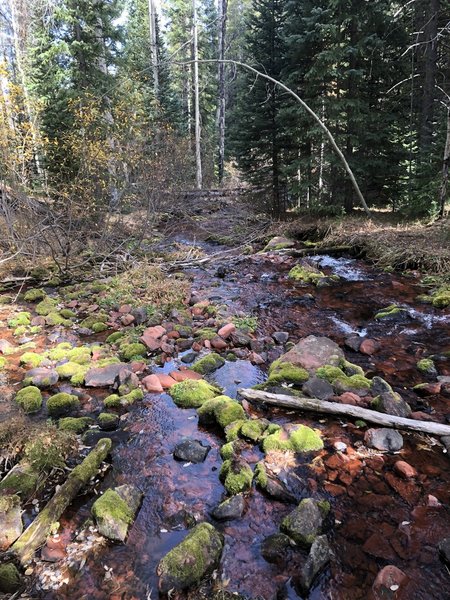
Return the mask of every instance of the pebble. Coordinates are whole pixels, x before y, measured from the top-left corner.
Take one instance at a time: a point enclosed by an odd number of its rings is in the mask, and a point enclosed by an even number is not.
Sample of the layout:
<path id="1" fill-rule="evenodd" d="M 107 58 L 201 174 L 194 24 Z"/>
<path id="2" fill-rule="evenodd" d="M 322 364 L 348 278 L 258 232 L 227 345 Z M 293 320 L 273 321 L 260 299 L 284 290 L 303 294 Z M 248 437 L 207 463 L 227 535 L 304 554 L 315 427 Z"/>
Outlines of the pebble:
<path id="1" fill-rule="evenodd" d="M 418 474 L 416 469 L 404 461 L 397 461 L 394 465 L 394 470 L 402 477 L 406 479 L 415 478 Z"/>

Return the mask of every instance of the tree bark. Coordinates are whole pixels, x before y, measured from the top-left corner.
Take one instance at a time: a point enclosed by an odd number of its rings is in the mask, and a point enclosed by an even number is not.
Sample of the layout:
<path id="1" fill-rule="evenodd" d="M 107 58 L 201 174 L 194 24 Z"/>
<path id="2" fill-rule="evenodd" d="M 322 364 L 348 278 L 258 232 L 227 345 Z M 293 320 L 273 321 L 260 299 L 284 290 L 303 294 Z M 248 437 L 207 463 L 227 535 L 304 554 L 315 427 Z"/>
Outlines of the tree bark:
<path id="1" fill-rule="evenodd" d="M 442 179 L 440 195 L 440 200 L 439 217 L 441 218 L 444 216 L 445 206 L 447 198 L 448 192 L 449 165 L 450 161 L 450 105 L 447 110 L 447 125 L 446 142 L 444 152 L 442 174 Z"/>
<path id="2" fill-rule="evenodd" d="M 399 417 L 355 406 L 324 401 L 315 398 L 295 397 L 250 389 L 242 389 L 238 392 L 243 398 L 265 404 L 299 410 L 339 416 L 340 415 L 351 417 L 384 426 L 411 431 L 416 431 L 437 436 L 450 436 L 450 426 L 442 424 Z"/>
<path id="3" fill-rule="evenodd" d="M 156 24 L 156 11 L 155 0 L 148 0 L 149 20 L 150 41 L 151 51 L 151 59 L 153 78 L 153 83 L 155 99 L 158 101 L 159 99 L 159 82 L 158 59 L 157 37 Z"/>
<path id="4" fill-rule="evenodd" d="M 95 448 L 87 456 L 80 465 L 74 468 L 63 485 L 57 491 L 42 511 L 10 548 L 18 557 L 23 565 L 30 561 L 37 549 L 44 544 L 51 530 L 52 524 L 59 520 L 64 511 L 79 492 L 97 472 L 102 462 L 110 451 L 112 443 L 110 439 L 100 439 Z"/>
<path id="5" fill-rule="evenodd" d="M 194 90 L 195 134 L 196 175 L 196 181 L 197 189 L 201 189 L 203 184 L 202 171 L 201 148 L 201 134 L 200 117 L 199 94 L 198 48 L 198 34 L 197 11 L 196 0 L 193 0 L 193 40 L 194 62 Z"/>
<path id="6" fill-rule="evenodd" d="M 227 15 L 228 7 L 228 0 L 219 0 L 218 9 L 218 52 L 219 56 L 218 71 L 218 101 L 217 116 L 218 138 L 218 160 L 217 164 L 218 174 L 218 185 L 221 186 L 223 181 L 224 171 L 225 139 L 226 94 L 225 85 L 225 63 L 222 62 L 225 57 Z"/>

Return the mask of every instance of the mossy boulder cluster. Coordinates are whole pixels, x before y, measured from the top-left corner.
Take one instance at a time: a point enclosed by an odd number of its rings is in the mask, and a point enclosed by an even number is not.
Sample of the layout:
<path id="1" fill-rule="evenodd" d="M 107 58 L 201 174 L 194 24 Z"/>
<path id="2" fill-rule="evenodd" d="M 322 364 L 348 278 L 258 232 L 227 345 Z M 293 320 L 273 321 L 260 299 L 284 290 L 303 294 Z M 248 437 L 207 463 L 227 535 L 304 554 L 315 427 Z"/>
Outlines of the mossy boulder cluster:
<path id="1" fill-rule="evenodd" d="M 240 403 L 226 396 L 221 395 L 205 401 L 197 411 L 199 418 L 199 423 L 208 424 L 216 423 L 223 428 L 224 428 L 236 421 L 242 420 L 246 418 L 245 412 Z"/>

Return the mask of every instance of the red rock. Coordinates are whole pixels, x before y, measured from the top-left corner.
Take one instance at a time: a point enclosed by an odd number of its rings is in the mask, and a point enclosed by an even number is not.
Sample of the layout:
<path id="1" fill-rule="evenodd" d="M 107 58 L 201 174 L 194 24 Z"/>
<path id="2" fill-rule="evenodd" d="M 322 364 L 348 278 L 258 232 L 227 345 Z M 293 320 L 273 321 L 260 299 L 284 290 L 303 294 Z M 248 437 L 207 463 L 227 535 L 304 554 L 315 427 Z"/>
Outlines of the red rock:
<path id="1" fill-rule="evenodd" d="M 169 389 L 174 385 L 177 383 L 174 378 L 173 379 L 170 375 L 162 374 L 156 374 L 161 384 L 164 389 Z"/>
<path id="2" fill-rule="evenodd" d="M 133 315 L 129 314 L 124 314 L 120 319 L 122 325 L 127 326 L 131 325 L 135 320 L 135 318 Z"/>
<path id="3" fill-rule="evenodd" d="M 364 551 L 372 556 L 389 560 L 394 560 L 398 557 L 389 542 L 386 536 L 383 532 L 376 532 L 369 537 L 366 541 L 363 546 Z"/>
<path id="4" fill-rule="evenodd" d="M 379 572 L 372 586 L 373 596 L 374 600 L 388 600 L 393 599 L 397 596 L 401 586 L 407 583 L 408 579 L 407 575 L 402 571 L 393 565 L 388 565 Z"/>
<path id="5" fill-rule="evenodd" d="M 397 461 L 394 465 L 394 470 L 402 477 L 406 479 L 415 478 L 418 474 L 416 469 L 404 461 Z"/>
<path id="6" fill-rule="evenodd" d="M 440 394 L 442 386 L 442 382 L 436 382 L 434 383 L 430 383 L 424 384 L 419 388 L 415 390 L 418 395 L 421 396 L 427 396 Z"/>
<path id="7" fill-rule="evenodd" d="M 181 382 L 189 378 L 188 376 L 187 376 L 183 373 L 179 371 L 172 371 L 168 374 L 177 382 Z"/>
<path id="8" fill-rule="evenodd" d="M 260 355 L 255 352 L 250 352 L 249 357 L 248 357 L 252 364 L 256 365 L 260 365 L 265 363 L 266 362 Z"/>
<path id="9" fill-rule="evenodd" d="M 210 340 L 205 339 L 203 343 L 205 348 L 210 349 L 211 349 L 211 344 Z"/>
<path id="10" fill-rule="evenodd" d="M 223 350 L 227 348 L 227 344 L 224 339 L 218 336 L 215 336 L 211 341 L 211 346 L 216 349 L 219 350 Z"/>
<path id="11" fill-rule="evenodd" d="M 120 306 L 120 307 L 118 312 L 122 314 L 126 314 L 131 312 L 132 308 L 132 306 L 128 304 L 127 304 Z"/>
<path id="12" fill-rule="evenodd" d="M 187 379 L 198 380 L 202 379 L 202 375 L 186 367 L 180 367 L 180 370 Z"/>
<path id="13" fill-rule="evenodd" d="M 379 343 L 375 340 L 369 338 L 365 338 L 362 342 L 359 348 L 359 352 L 369 356 L 373 355 L 379 348 L 380 347 Z"/>
<path id="14" fill-rule="evenodd" d="M 313 492 L 317 492 L 318 486 L 317 482 L 316 480 L 312 478 L 308 478 L 307 480 L 308 486 L 312 493 Z"/>
<path id="15" fill-rule="evenodd" d="M 179 332 L 175 330 L 173 330 L 167 334 L 167 337 L 170 339 L 178 339 L 181 337 Z"/>
<path id="16" fill-rule="evenodd" d="M 333 496 L 339 496 L 346 493 L 346 489 L 342 486 L 337 484 L 326 482 L 324 484 L 324 489 Z"/>
<path id="17" fill-rule="evenodd" d="M 192 345 L 192 350 L 195 352 L 200 352 L 202 348 L 202 344 L 198 343 L 199 342 L 194 342 Z"/>
<path id="18" fill-rule="evenodd" d="M 146 376 L 142 381 L 142 383 L 148 392 L 161 393 L 164 391 L 163 387 L 157 375 L 153 374 Z"/>
<path id="19" fill-rule="evenodd" d="M 160 338 L 167 333 L 166 329 L 160 325 L 156 325 L 158 326 L 149 327 L 144 331 L 143 336 L 146 335 L 150 337 L 151 338 L 159 339 Z"/>
<path id="20" fill-rule="evenodd" d="M 361 399 L 357 394 L 350 392 L 346 392 L 339 396 L 339 401 L 344 404 L 357 406 L 361 403 Z"/>
<path id="21" fill-rule="evenodd" d="M 392 473 L 388 471 L 385 475 L 386 482 L 410 505 L 415 505 L 420 497 L 420 491 L 418 487 L 410 480 L 405 481 L 401 479 Z"/>
<path id="22" fill-rule="evenodd" d="M 222 327 L 218 330 L 218 335 L 223 338 L 225 339 L 230 336 L 230 335 L 236 331 L 236 327 L 234 323 L 228 323 Z"/>
<path id="23" fill-rule="evenodd" d="M 170 355 L 173 354 L 174 350 L 174 347 L 171 345 L 165 342 L 163 342 L 160 347 L 163 352 Z"/>
<path id="24" fill-rule="evenodd" d="M 410 418 L 418 420 L 426 421 L 435 422 L 435 417 L 432 415 L 420 411 L 416 411 L 411 413 Z"/>
<path id="25" fill-rule="evenodd" d="M 146 368 L 146 364 L 144 362 L 140 361 L 134 361 L 131 363 L 132 372 L 135 373 L 139 373 L 143 372 Z"/>
<path id="26" fill-rule="evenodd" d="M 430 494 L 427 497 L 427 506 L 432 507 L 440 507 L 441 505 L 441 504 L 438 499 L 434 496 Z"/>
<path id="27" fill-rule="evenodd" d="M 144 331 L 144 332 L 140 339 L 147 347 L 150 351 L 155 351 L 159 349 L 161 345 L 160 341 L 154 337 L 148 335 L 146 331 Z"/>
<path id="28" fill-rule="evenodd" d="M 92 304 L 94 305 L 90 305 L 86 308 L 86 312 L 91 313 L 91 312 L 95 312 L 99 307 L 99 305 L 97 304 Z"/>

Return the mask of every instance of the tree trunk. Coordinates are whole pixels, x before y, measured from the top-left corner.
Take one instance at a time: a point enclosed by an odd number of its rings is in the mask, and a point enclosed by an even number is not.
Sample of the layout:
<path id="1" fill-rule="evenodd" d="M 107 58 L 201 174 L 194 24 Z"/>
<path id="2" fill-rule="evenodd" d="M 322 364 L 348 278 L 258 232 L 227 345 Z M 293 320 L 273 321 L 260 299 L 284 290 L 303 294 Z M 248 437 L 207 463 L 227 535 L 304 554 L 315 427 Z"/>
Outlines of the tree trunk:
<path id="1" fill-rule="evenodd" d="M 225 63 L 223 61 L 225 57 L 226 26 L 227 20 L 228 0 L 219 0 L 218 9 L 218 52 L 219 56 L 218 71 L 218 99 L 217 116 L 218 138 L 218 161 L 217 165 L 218 173 L 218 185 L 221 186 L 223 181 L 224 171 L 225 137 L 226 94 L 225 91 Z"/>
<path id="2" fill-rule="evenodd" d="M 391 427 L 411 431 L 416 431 L 438 436 L 450 436 L 450 425 L 443 424 L 400 417 L 362 408 L 355 406 L 324 401 L 315 398 L 297 397 L 271 393 L 249 389 L 240 389 L 239 394 L 244 398 L 252 401 L 256 401 L 266 404 L 304 411 L 313 412 L 323 414 L 342 415 L 359 419 L 387 427 Z"/>
<path id="3" fill-rule="evenodd" d="M 197 11 L 196 0 L 193 0 L 193 41 L 194 63 L 194 90 L 195 134 L 196 175 L 196 183 L 197 189 L 201 189 L 203 184 L 202 175 L 201 144 L 200 108 L 199 103 L 199 86 L 198 43 L 198 34 Z"/>
<path id="4" fill-rule="evenodd" d="M 444 152 L 442 174 L 442 181 L 440 195 L 440 202 L 439 217 L 441 218 L 444 216 L 445 206 L 447 198 L 448 181 L 449 175 L 450 151 L 450 104 L 447 110 L 447 127 L 446 142 Z"/>
<path id="5" fill-rule="evenodd" d="M 150 41 L 151 53 L 151 59 L 153 78 L 154 95 L 156 100 L 159 101 L 159 82 L 158 59 L 157 37 L 156 22 L 156 11 L 155 0 L 148 0 L 149 20 Z"/>
<path id="6" fill-rule="evenodd" d="M 37 549 L 44 544 L 51 530 L 52 524 L 58 521 L 65 510 L 80 491 L 97 472 L 102 462 L 110 451 L 112 443 L 110 439 L 101 439 L 80 465 L 74 468 L 63 485 L 58 489 L 42 511 L 10 548 L 18 557 L 23 565 L 30 561 Z"/>

